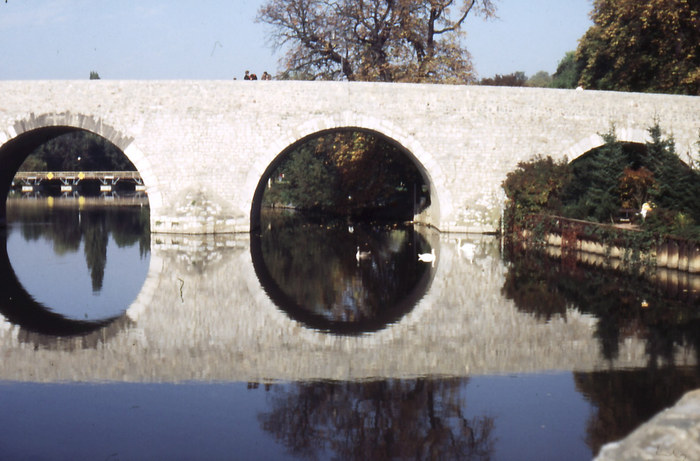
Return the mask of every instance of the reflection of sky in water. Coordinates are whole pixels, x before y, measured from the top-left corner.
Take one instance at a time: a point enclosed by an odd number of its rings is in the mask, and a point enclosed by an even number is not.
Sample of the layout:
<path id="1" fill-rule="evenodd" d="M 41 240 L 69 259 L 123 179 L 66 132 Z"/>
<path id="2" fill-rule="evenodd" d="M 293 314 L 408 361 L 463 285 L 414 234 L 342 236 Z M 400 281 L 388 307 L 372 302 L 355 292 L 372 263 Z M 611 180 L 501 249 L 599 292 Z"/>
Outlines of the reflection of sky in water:
<path id="1" fill-rule="evenodd" d="M 52 241 L 43 237 L 29 242 L 22 237 L 19 226 L 11 226 L 8 230 L 7 249 L 12 267 L 18 279 L 27 292 L 37 301 L 52 311 L 70 319 L 92 321 L 104 320 L 121 315 L 130 305 L 139 293 L 148 271 L 149 256 L 140 257 L 138 241 L 130 246 L 119 248 L 110 234 L 107 246 L 107 256 L 102 289 L 96 292 L 92 291 L 92 283 L 84 252 L 84 240 L 80 245 L 80 250 L 76 252 L 66 252 L 60 255 L 54 252 Z"/>
<path id="2" fill-rule="evenodd" d="M 489 415 L 495 418 L 495 427 L 494 438 L 502 443 L 496 443 L 496 452 L 491 459 L 513 460 L 518 459 L 586 460 L 591 458 L 591 450 L 583 441 L 586 427 L 592 411 L 592 404 L 587 402 L 577 389 L 571 373 L 553 373 L 548 374 L 470 377 L 466 390 L 466 400 L 469 413 L 474 416 Z"/>

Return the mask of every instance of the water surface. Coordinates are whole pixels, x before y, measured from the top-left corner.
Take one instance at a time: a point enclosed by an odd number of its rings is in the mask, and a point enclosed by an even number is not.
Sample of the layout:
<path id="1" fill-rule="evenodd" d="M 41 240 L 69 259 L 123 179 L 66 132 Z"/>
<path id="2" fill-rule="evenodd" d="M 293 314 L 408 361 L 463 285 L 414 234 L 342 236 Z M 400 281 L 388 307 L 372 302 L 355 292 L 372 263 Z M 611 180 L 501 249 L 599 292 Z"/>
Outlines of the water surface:
<path id="1" fill-rule="evenodd" d="M 3 235 L 1 345 L 4 359 L 0 379 L 0 453 L 11 459 L 536 459 L 591 459 L 603 444 L 619 439 L 700 384 L 697 292 L 689 285 L 674 287 L 540 258 L 501 257 L 499 240 L 465 236 L 473 251 L 458 250 L 456 238 L 409 226 L 310 221 L 271 215 L 261 235 L 204 237 L 150 235 L 142 207 L 65 208 L 12 204 L 9 226 Z M 417 255 L 435 250 L 438 259 L 432 264 L 419 261 Z M 356 258 L 358 247 L 367 257 Z"/>

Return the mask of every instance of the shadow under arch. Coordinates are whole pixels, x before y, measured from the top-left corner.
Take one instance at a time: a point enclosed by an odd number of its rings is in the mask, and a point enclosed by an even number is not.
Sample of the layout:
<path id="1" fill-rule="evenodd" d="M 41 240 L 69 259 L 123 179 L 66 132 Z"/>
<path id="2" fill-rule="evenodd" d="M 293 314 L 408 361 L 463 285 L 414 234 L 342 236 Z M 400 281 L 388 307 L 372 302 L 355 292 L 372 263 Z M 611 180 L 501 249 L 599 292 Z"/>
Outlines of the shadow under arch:
<path id="1" fill-rule="evenodd" d="M 375 129 L 352 124 L 327 127 L 308 133 L 299 139 L 295 140 L 282 149 L 267 165 L 260 168 L 261 173 L 256 178 L 257 182 L 251 203 L 250 212 L 250 232 L 256 232 L 260 231 L 260 218 L 261 206 L 268 180 L 273 172 L 277 169 L 287 156 L 301 146 L 317 138 L 330 134 L 344 132 L 356 132 L 369 134 L 397 149 L 404 156 L 409 159 L 418 172 L 429 189 L 429 205 L 421 214 L 429 215 L 427 224 L 434 225 L 439 225 L 441 206 L 445 206 L 439 200 L 437 190 L 440 186 L 431 175 L 427 166 L 423 164 L 413 152 L 395 138 Z"/>
<path id="2" fill-rule="evenodd" d="M 413 310 L 429 290 L 436 273 L 436 269 L 427 264 L 420 263 L 424 269 L 412 287 L 391 305 L 384 305 L 377 315 L 357 321 L 345 321 L 333 320 L 313 312 L 298 302 L 283 289 L 272 274 L 265 261 L 263 250 L 263 236 L 259 233 L 251 233 L 250 248 L 254 270 L 262 288 L 275 305 L 292 319 L 311 329 L 335 335 L 354 336 L 380 331 L 392 324 L 396 323 Z M 420 251 L 430 251 L 430 244 L 418 231 L 414 230 L 417 241 L 415 247 Z"/>
<path id="3" fill-rule="evenodd" d="M 32 114 L 27 118 L 17 121 L 6 131 L 15 135 L 0 145 L 0 163 L 3 167 L 0 171 L 0 226 L 4 226 L 6 222 L 6 202 L 12 180 L 23 162 L 34 150 L 43 144 L 59 136 L 80 131 L 90 132 L 104 138 L 118 148 L 122 153 L 137 169 L 146 187 L 152 219 L 162 205 L 162 201 L 156 177 L 152 174 L 152 167 L 146 157 L 135 144 L 133 138 L 122 133 L 117 129 L 99 119 L 92 116 L 66 112 L 62 113 L 53 113 L 36 116 Z"/>
<path id="4" fill-rule="evenodd" d="M 0 313 L 11 323 L 19 326 L 24 330 L 45 335 L 64 337 L 85 335 L 105 327 L 126 316 L 122 315 L 91 322 L 70 319 L 51 311 L 45 306 L 34 299 L 21 284 L 11 264 L 7 249 L 7 233 L 6 229 L 0 229 Z"/>

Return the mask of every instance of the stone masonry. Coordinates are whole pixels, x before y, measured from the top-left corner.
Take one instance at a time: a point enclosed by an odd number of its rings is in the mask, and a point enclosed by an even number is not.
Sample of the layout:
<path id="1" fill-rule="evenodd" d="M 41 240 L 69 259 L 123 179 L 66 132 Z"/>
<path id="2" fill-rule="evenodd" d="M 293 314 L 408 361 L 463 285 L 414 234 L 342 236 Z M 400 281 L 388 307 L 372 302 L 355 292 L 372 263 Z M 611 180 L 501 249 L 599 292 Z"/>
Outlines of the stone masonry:
<path id="1" fill-rule="evenodd" d="M 249 231 L 255 195 L 278 160 L 291 146 L 319 132 L 339 128 L 358 128 L 378 133 L 401 145 L 417 164 L 431 186 L 431 207 L 417 219 L 447 232 L 488 232 L 497 230 L 504 199 L 501 183 L 518 162 L 540 155 L 572 159 L 603 143 L 599 134 L 608 132 L 614 124 L 620 141 L 645 142 L 647 129 L 658 119 L 662 128 L 675 137 L 677 152 L 684 159 L 695 152 L 700 124 L 700 97 L 685 96 L 524 88 L 372 83 L 268 81 L 85 81 L 2 81 L 0 89 L 0 223 L 5 215 L 5 194 L 17 168 L 32 148 L 52 137 L 76 128 L 88 130 L 109 139 L 131 159 L 145 180 L 151 207 L 151 230 L 166 233 L 213 233 Z"/>

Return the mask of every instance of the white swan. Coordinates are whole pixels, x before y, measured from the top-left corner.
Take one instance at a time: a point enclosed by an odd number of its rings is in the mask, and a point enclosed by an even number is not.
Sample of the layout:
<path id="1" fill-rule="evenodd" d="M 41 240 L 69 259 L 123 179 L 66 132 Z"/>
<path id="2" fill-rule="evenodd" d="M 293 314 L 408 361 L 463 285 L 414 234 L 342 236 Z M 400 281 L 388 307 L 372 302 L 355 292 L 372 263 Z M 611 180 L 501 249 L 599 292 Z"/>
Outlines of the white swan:
<path id="1" fill-rule="evenodd" d="M 369 251 L 360 251 L 360 247 L 358 245 L 355 257 L 358 262 L 362 259 L 367 259 L 371 256 L 371 252 Z"/>
<path id="2" fill-rule="evenodd" d="M 473 262 L 474 256 L 476 252 L 476 244 L 470 242 L 466 242 L 462 245 L 462 239 L 458 237 L 457 242 L 458 252 L 464 254 L 468 258 L 470 262 Z"/>
<path id="3" fill-rule="evenodd" d="M 418 260 L 422 262 L 431 263 L 432 267 L 433 266 L 436 259 L 435 250 L 431 248 L 431 253 L 424 253 L 418 254 Z"/>

